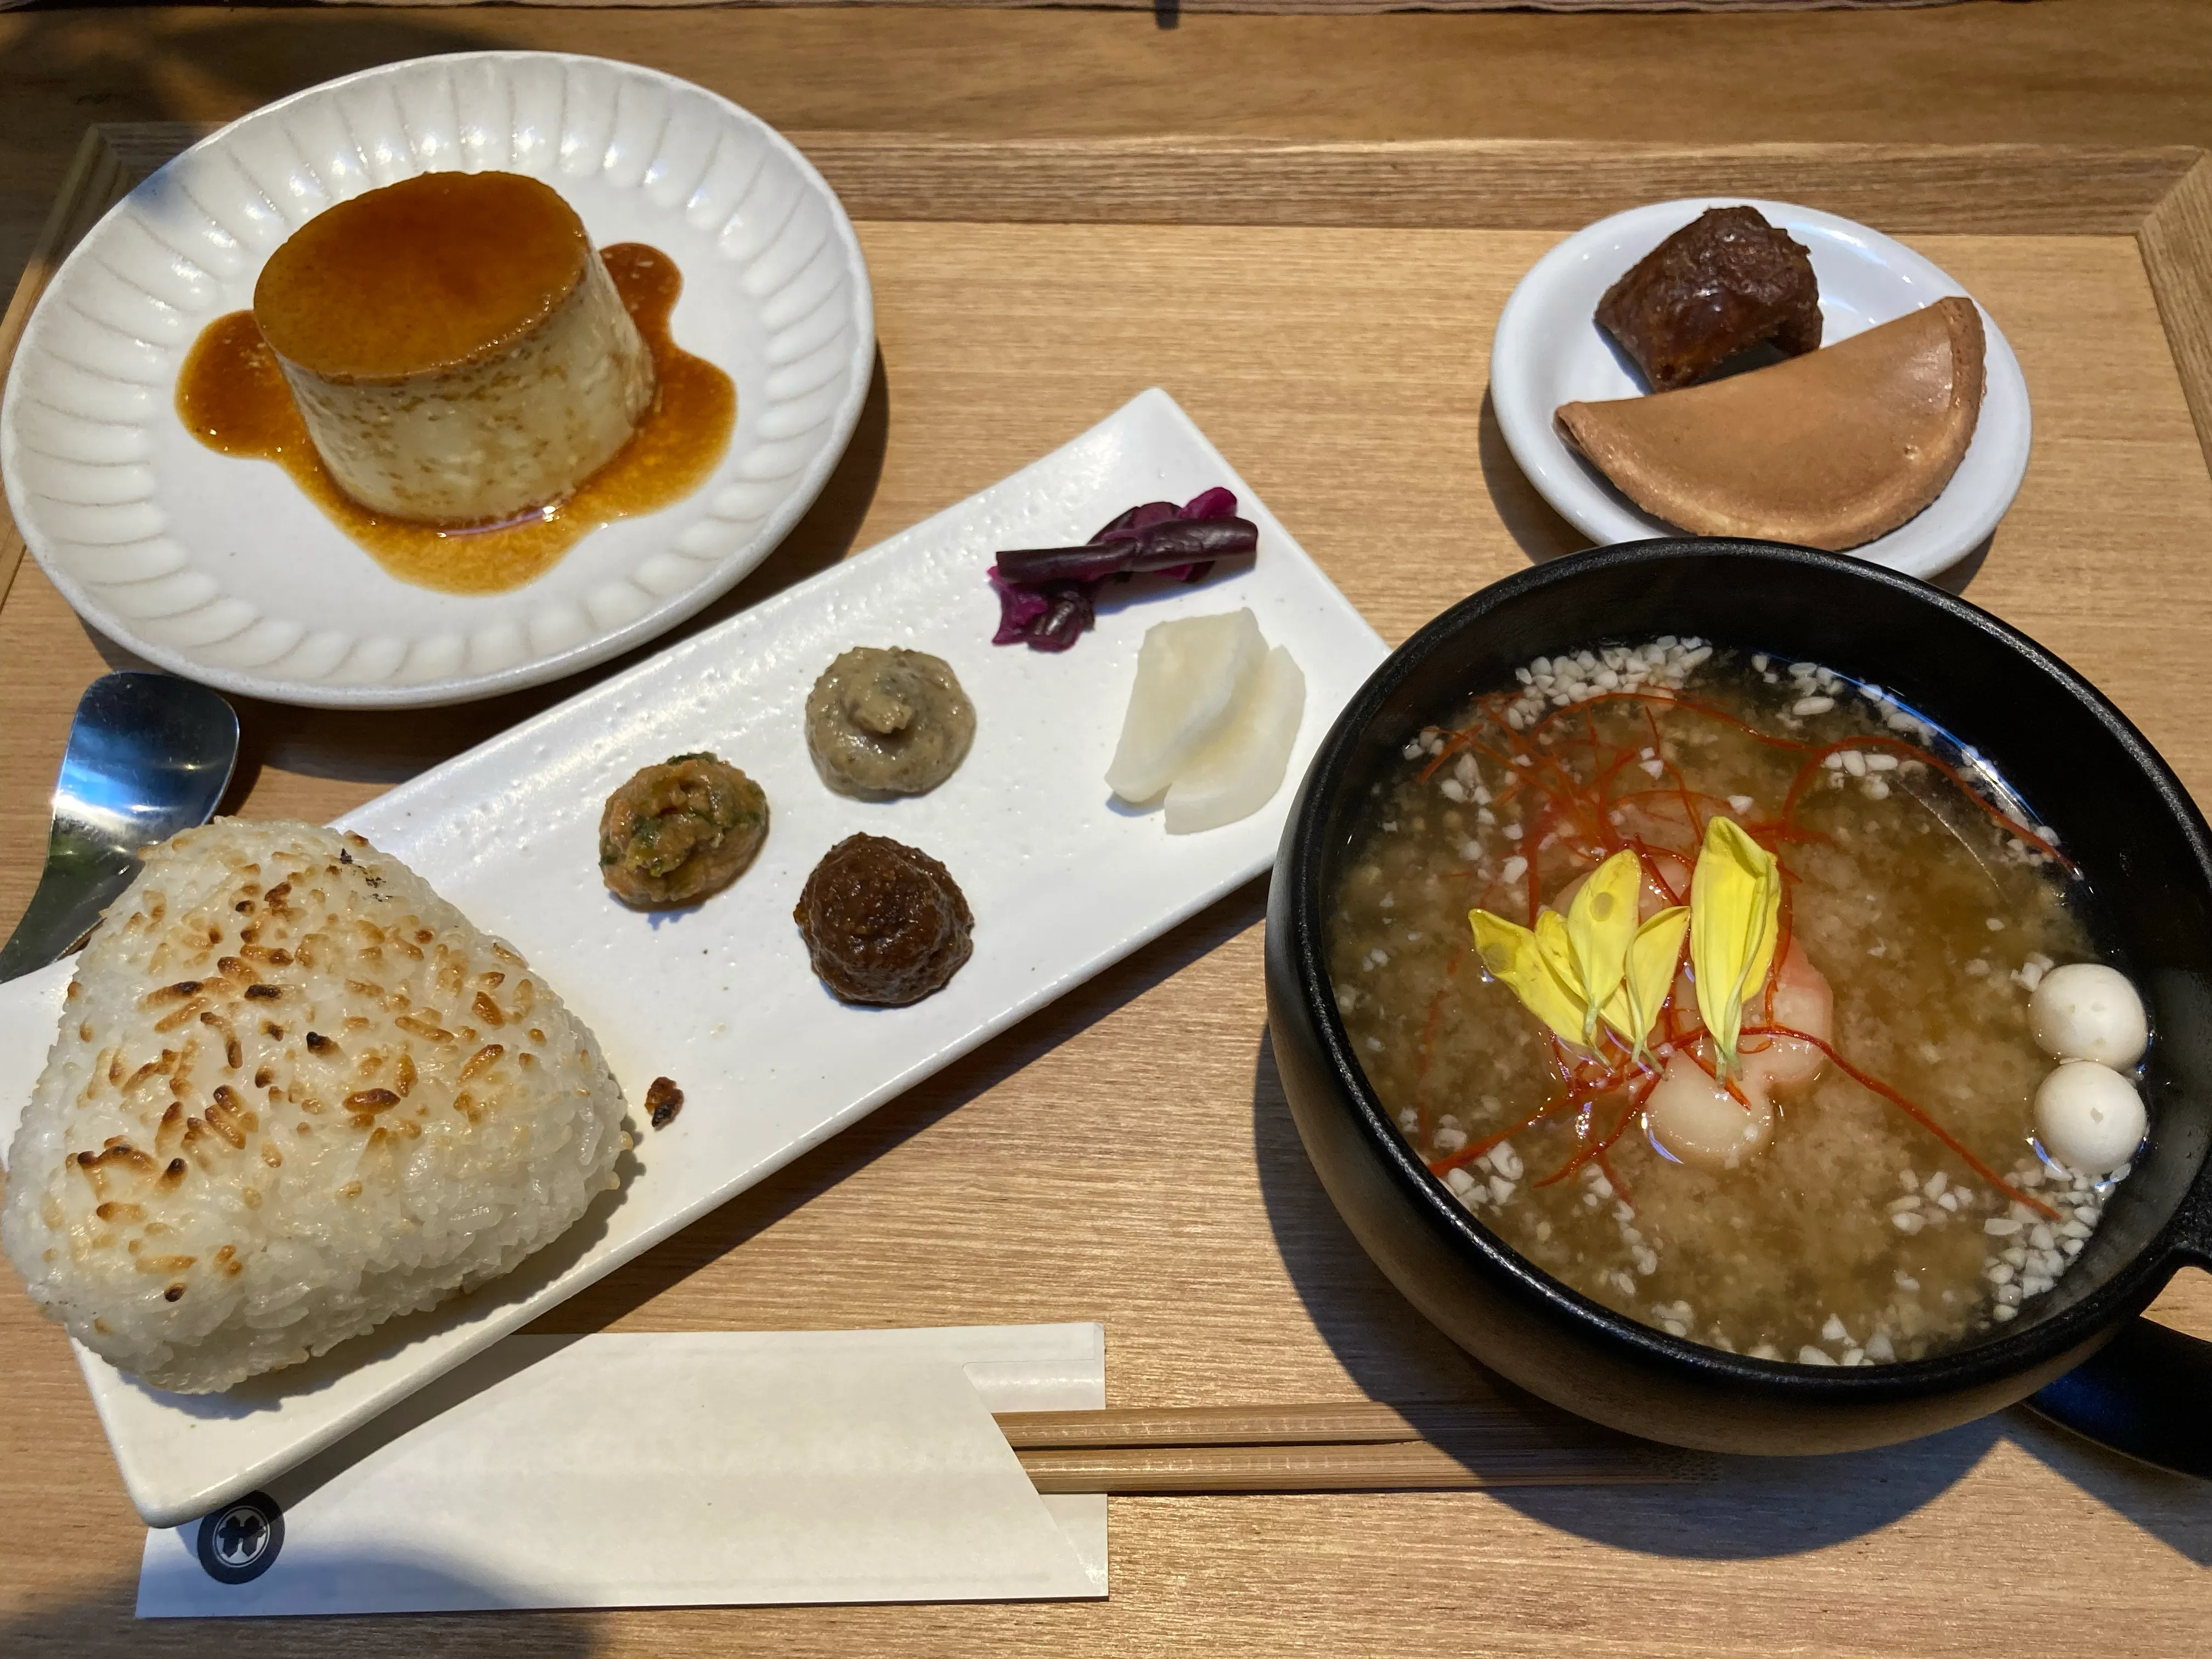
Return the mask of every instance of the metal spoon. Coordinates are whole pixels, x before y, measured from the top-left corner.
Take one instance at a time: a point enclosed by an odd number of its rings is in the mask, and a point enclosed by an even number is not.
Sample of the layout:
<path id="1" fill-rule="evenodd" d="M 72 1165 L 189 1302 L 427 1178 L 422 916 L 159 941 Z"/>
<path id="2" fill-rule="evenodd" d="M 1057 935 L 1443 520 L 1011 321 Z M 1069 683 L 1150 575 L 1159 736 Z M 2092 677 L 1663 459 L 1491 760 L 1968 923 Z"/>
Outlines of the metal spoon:
<path id="1" fill-rule="evenodd" d="M 138 850 L 208 820 L 228 785 L 240 744 L 237 715 L 222 696 L 191 682 L 157 673 L 126 672 L 105 675 L 88 686 L 78 705 L 52 798 L 52 821 L 45 868 L 32 901 L 0 954 L 0 982 L 10 980 L 58 959 L 84 935 L 142 867 Z"/>

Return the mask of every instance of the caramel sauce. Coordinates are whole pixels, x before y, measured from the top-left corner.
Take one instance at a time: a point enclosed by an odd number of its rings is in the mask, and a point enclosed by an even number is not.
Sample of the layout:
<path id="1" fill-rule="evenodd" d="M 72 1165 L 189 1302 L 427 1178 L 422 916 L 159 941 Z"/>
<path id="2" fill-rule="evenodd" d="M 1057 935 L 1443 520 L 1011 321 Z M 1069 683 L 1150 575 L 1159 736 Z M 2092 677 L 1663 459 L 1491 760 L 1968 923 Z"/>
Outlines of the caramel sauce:
<path id="1" fill-rule="evenodd" d="M 697 489 L 726 449 L 736 415 L 735 386 L 721 368 L 676 346 L 669 323 L 683 281 L 674 261 L 648 245 L 624 242 L 600 253 L 619 295 L 650 350 L 657 380 L 655 398 L 628 443 L 570 495 L 517 520 L 483 526 L 443 527 L 396 518 L 364 507 L 340 490 L 315 450 L 277 363 L 249 310 L 230 313 L 206 325 L 185 359 L 175 398 L 179 416 L 196 438 L 222 454 L 275 461 L 325 514 L 397 580 L 459 595 L 490 593 L 521 586 L 550 569 L 582 536 L 608 522 L 656 511 Z"/>

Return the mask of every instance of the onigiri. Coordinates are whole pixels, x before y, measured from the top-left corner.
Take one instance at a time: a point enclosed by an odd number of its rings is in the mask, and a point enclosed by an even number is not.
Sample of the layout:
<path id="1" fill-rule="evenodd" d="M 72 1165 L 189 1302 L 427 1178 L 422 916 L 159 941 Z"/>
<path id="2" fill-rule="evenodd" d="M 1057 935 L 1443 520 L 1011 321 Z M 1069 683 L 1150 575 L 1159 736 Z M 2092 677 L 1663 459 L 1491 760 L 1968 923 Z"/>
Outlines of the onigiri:
<path id="1" fill-rule="evenodd" d="M 306 823 L 226 820 L 182 833 L 154 850 L 80 957 L 56 1041 L 9 1149 L 0 1241 L 37 1303 L 89 1350 L 156 1388 L 191 1393 L 222 1391 L 506 1273 L 571 1227 L 610 1187 L 626 1146 L 623 1097 L 592 1036 L 516 951 L 478 929 L 404 865 L 356 836 Z"/>

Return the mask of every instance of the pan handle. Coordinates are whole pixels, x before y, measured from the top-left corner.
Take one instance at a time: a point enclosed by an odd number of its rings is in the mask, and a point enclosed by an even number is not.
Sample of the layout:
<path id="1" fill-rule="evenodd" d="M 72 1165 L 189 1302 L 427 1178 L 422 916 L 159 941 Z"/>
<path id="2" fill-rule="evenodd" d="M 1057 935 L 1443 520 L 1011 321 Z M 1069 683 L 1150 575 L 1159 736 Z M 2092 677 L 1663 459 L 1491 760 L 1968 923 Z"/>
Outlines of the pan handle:
<path id="1" fill-rule="evenodd" d="M 2150 1464 L 2202 1478 L 2212 1476 L 2212 1344 L 2138 1316 L 2088 1360 L 2036 1393 L 2027 1402 L 2045 1416 L 2092 1440 Z M 2174 1224 L 2175 1265 L 2212 1268 L 2212 1176 L 2201 1176 Z"/>

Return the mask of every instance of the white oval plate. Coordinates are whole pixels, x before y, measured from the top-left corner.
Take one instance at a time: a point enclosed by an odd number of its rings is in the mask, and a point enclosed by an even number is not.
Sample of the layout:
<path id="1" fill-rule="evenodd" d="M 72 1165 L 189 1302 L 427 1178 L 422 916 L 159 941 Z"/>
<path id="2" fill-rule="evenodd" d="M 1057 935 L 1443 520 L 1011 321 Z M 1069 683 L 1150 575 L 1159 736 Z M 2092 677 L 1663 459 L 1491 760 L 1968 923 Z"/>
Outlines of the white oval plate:
<path id="1" fill-rule="evenodd" d="M 1832 344 L 1952 295 L 1972 297 L 1939 267 L 1893 240 L 1854 222 L 1794 204 L 1742 197 L 1715 197 L 1653 204 L 1608 217 L 1566 239 L 1533 266 L 1510 296 L 1497 325 L 1491 360 L 1491 390 L 1499 428 L 1519 466 L 1553 507 L 1600 545 L 1685 532 L 1636 507 L 1559 436 L 1552 416 L 1561 403 L 1641 396 L 1646 387 L 1594 319 L 1606 289 L 1664 240 L 1710 207 L 1747 204 L 1807 247 L 1820 285 L 1825 344 Z M 2015 495 L 2027 465 L 2031 432 L 2027 391 L 2016 359 L 1998 326 L 1983 310 L 1986 341 L 1984 398 L 1969 450 L 1944 490 L 1923 513 L 1887 535 L 1850 550 L 1853 556 L 1924 578 L 1949 568 L 1990 534 Z"/>
<path id="2" fill-rule="evenodd" d="M 695 613 L 764 559 L 812 502 L 845 448 L 866 398 L 875 353 L 870 283 L 856 236 L 835 194 L 794 146 L 720 96 L 654 70 L 584 56 L 477 52 L 384 65 L 299 93 L 236 121 L 162 167 L 106 215 L 63 264 L 26 328 L 0 409 L 0 477 L 27 544 L 69 602 L 97 629 L 161 667 L 235 693 L 319 706 L 416 706 L 465 701 L 549 681 L 610 657 Z M 678 343 L 732 374 L 738 410 L 730 448 L 705 485 L 679 504 L 590 532 L 546 574 L 517 591 L 484 597 L 442 594 L 391 578 L 270 463 L 217 455 L 185 431 L 173 406 L 181 360 L 209 320 L 248 306 L 262 264 L 299 225 L 334 203 L 427 171 L 495 169 L 542 178 L 574 205 L 597 245 L 642 240 L 672 255 L 684 278 L 672 325 Z"/>

